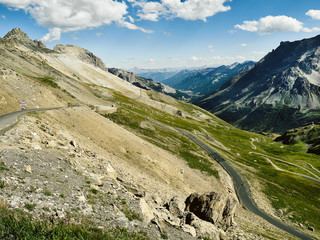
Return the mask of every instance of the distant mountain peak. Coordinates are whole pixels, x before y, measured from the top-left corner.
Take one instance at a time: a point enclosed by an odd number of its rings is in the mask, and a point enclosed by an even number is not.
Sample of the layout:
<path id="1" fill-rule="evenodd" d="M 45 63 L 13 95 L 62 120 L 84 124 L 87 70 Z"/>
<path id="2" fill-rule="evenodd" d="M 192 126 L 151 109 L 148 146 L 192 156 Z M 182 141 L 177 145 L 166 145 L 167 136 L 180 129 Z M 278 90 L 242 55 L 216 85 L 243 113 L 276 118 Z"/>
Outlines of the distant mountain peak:
<path id="1" fill-rule="evenodd" d="M 4 36 L 4 40 L 8 40 L 15 39 L 21 41 L 32 41 L 25 32 L 24 32 L 19 28 L 15 28 L 13 29 Z"/>
<path id="2" fill-rule="evenodd" d="M 28 35 L 19 28 L 15 28 L 13 29 L 5 35 L 3 39 L 6 41 L 10 42 L 12 41 L 17 42 L 26 46 L 33 49 L 38 48 L 42 48 L 48 50 L 44 44 L 40 41 L 36 40 L 31 40 Z"/>

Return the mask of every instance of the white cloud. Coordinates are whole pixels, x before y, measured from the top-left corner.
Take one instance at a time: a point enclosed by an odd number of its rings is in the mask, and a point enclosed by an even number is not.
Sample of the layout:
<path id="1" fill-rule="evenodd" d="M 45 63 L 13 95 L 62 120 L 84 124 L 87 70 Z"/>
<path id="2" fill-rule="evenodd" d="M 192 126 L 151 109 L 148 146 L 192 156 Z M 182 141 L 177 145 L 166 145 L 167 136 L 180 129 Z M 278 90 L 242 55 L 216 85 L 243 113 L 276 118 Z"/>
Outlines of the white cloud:
<path id="1" fill-rule="evenodd" d="M 133 30 L 139 30 L 146 33 L 152 33 L 153 31 L 145 29 L 134 24 L 126 21 L 125 20 L 121 20 L 117 22 L 119 23 L 119 25 L 127 28 Z"/>
<path id="2" fill-rule="evenodd" d="M 128 16 L 129 21 L 132 23 L 136 22 L 135 21 L 133 17 L 132 16 Z"/>
<path id="3" fill-rule="evenodd" d="M 46 34 L 43 38 L 42 36 L 41 41 L 45 43 L 49 43 L 53 41 L 59 40 L 61 35 L 61 29 L 59 28 L 54 28 L 50 29 L 48 34 Z"/>
<path id="4" fill-rule="evenodd" d="M 262 18 L 261 17 L 259 21 L 245 21 L 241 24 L 235 25 L 235 29 L 236 28 L 246 31 L 254 32 L 258 32 L 262 34 L 264 34 L 276 32 L 284 32 L 288 31 L 299 32 L 301 31 L 306 32 L 312 32 L 319 31 L 320 29 L 318 28 L 311 28 L 313 29 L 303 27 L 303 23 L 294 18 L 282 15 L 280 16 L 267 16 Z"/>
<path id="5" fill-rule="evenodd" d="M 310 10 L 306 13 L 306 15 L 311 17 L 311 18 L 316 20 L 320 20 L 320 10 L 312 10 L 314 9 Z"/>
<path id="6" fill-rule="evenodd" d="M 249 46 L 245 43 L 241 43 L 243 44 L 239 44 L 239 46 L 244 47 L 246 47 Z"/>
<path id="7" fill-rule="evenodd" d="M 126 22 L 127 8 L 128 7 L 124 1 L 110 0 L 79 0 L 75 1 L 55 0 L 50 1 L 42 0 L 0 0 L 0 3 L 4 4 L 9 7 L 23 10 L 31 15 L 39 25 L 49 28 L 49 33 L 42 38 L 43 41 L 48 42 L 58 40 L 61 33 L 97 27 L 115 22 L 120 23 L 121 26 L 131 29 L 140 30 L 148 33 L 148 31 L 133 24 Z M 130 17 L 129 20 L 133 20 Z"/>
<path id="8" fill-rule="evenodd" d="M 5 15 L 1 15 L 2 20 L 3 19 L 6 19 L 6 16 Z"/>
<path id="9" fill-rule="evenodd" d="M 154 21 L 158 21 L 160 17 L 173 18 L 178 17 L 187 20 L 201 20 L 206 21 L 206 18 L 210 17 L 214 15 L 219 12 L 224 12 L 230 10 L 230 6 L 225 6 L 224 3 L 230 0 L 190 0 L 183 1 L 179 0 L 162 0 L 160 4 L 160 2 L 148 2 L 144 0 L 134 0 L 134 5 L 143 8 L 139 11 L 138 15 L 141 19 Z"/>
<path id="10" fill-rule="evenodd" d="M 208 46 L 208 51 L 210 52 L 214 52 L 213 46 L 211 45 Z"/>
<path id="11" fill-rule="evenodd" d="M 158 21 L 159 17 L 160 16 L 166 14 L 167 10 L 166 9 L 161 3 L 157 2 L 138 2 L 138 0 L 135 4 L 138 6 L 142 8 L 143 9 L 139 11 L 138 15 L 141 19 L 153 21 Z"/>
<path id="12" fill-rule="evenodd" d="M 97 37 L 101 37 L 103 34 L 102 32 L 97 32 L 96 35 Z"/>

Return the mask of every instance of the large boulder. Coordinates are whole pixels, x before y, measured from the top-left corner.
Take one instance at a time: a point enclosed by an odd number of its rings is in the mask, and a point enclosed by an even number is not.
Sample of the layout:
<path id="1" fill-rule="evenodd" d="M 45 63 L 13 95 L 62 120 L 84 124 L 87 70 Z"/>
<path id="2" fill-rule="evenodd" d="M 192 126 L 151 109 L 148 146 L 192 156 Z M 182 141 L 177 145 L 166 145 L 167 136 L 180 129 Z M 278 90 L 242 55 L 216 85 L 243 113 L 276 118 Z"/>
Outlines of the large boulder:
<path id="1" fill-rule="evenodd" d="M 237 200 L 234 198 L 227 195 L 224 195 L 213 192 L 209 192 L 211 193 L 206 193 L 201 195 L 197 193 L 193 193 L 187 198 L 185 202 L 186 206 L 185 210 L 193 213 L 199 218 L 206 221 L 210 222 L 221 229 L 226 230 L 232 225 L 234 214 L 236 208 Z"/>
<path id="2" fill-rule="evenodd" d="M 187 225 L 183 225 L 184 228 L 188 225 L 192 227 L 196 231 L 196 235 L 199 237 L 204 238 L 208 238 L 214 240 L 226 240 L 226 235 L 224 231 L 220 229 L 216 226 L 209 222 L 205 221 L 204 221 L 199 218 L 194 214 L 190 212 L 186 212 L 185 215 L 184 220 Z M 192 235 L 192 232 L 189 233 Z"/>

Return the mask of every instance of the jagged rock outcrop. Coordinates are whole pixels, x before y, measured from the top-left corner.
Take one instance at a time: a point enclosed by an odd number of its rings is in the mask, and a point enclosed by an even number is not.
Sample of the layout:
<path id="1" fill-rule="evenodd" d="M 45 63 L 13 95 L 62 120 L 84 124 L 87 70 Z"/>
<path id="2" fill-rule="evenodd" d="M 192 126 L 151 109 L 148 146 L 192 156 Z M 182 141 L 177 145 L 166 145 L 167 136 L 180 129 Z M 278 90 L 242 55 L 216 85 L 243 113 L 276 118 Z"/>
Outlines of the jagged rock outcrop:
<path id="1" fill-rule="evenodd" d="M 128 72 L 121 69 L 113 68 L 109 68 L 108 71 L 114 75 L 115 75 L 122 79 L 135 85 L 146 90 L 151 89 L 147 86 L 152 84 L 154 85 L 158 85 L 157 88 L 159 85 L 159 84 L 151 80 L 136 76 L 133 72 Z"/>
<path id="2" fill-rule="evenodd" d="M 12 40 L 12 39 L 20 41 L 30 42 L 32 41 L 28 36 L 27 34 L 23 32 L 20 28 L 15 28 L 13 29 L 5 35 L 3 39 L 6 40 Z"/>
<path id="3" fill-rule="evenodd" d="M 103 70 L 107 70 L 106 66 L 105 65 L 102 60 L 91 52 L 87 50 L 77 46 L 71 45 L 65 45 L 67 46 L 62 45 L 58 44 L 60 45 L 56 45 L 54 48 L 55 51 L 60 53 L 64 53 L 68 55 L 76 57 L 84 62 L 88 63 L 97 67 Z"/>
<path id="4" fill-rule="evenodd" d="M 186 206 L 185 210 L 194 213 L 198 217 L 203 220 L 210 222 L 216 226 L 226 231 L 232 224 L 237 201 L 229 196 L 220 194 L 213 192 L 204 194 L 200 195 L 201 194 L 195 193 L 191 194 L 185 201 Z"/>
<path id="5" fill-rule="evenodd" d="M 319 121 L 320 115 L 320 35 L 313 38 L 292 42 L 282 42 L 279 47 L 268 54 L 256 64 L 254 68 L 241 77 L 231 79 L 224 85 L 216 91 L 202 99 L 196 102 L 197 105 L 210 111 L 226 121 L 236 126 L 246 130 L 282 133 L 288 129 L 295 128 L 312 121 Z"/>
<path id="6" fill-rule="evenodd" d="M 218 240 L 225 239 L 227 229 L 233 225 L 233 219 L 237 204 L 237 200 L 231 196 L 212 192 L 203 194 L 193 193 L 184 201 L 180 198 L 176 196 L 166 203 L 160 200 L 156 197 L 147 196 L 140 199 L 140 205 L 141 211 L 147 221 L 150 221 L 156 223 L 160 229 L 165 226 L 168 225 L 181 229 L 186 232 L 195 237 L 205 237 Z"/>
<path id="7" fill-rule="evenodd" d="M 15 28 L 9 32 L 4 36 L 3 40 L 7 42 L 9 42 L 13 44 L 19 43 L 33 50 L 43 51 L 50 52 L 50 50 L 46 48 L 46 47 L 41 41 L 35 40 L 31 40 L 27 34 L 23 32 L 20 28 Z"/>

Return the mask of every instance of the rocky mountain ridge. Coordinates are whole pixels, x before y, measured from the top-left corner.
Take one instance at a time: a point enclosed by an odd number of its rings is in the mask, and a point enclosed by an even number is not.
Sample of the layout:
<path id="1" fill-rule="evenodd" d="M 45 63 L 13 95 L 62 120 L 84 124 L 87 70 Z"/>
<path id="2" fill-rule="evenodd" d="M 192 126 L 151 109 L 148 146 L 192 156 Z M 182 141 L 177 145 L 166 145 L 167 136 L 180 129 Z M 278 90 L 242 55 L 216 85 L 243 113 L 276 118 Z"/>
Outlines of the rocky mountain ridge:
<path id="1" fill-rule="evenodd" d="M 195 70 L 183 70 L 174 76 L 163 81 L 162 82 L 172 87 L 180 90 L 192 92 L 194 94 L 200 97 L 205 95 L 209 93 L 223 85 L 228 79 L 236 75 L 242 74 L 249 70 L 253 67 L 255 63 L 251 61 L 249 61 L 242 63 L 235 63 L 231 65 L 227 66 L 223 65 L 218 67 L 210 68 L 203 68 Z"/>
<path id="2" fill-rule="evenodd" d="M 128 72 L 120 69 L 114 68 L 109 68 L 108 71 L 118 77 L 126 81 L 131 83 L 136 86 L 145 90 L 149 90 L 152 89 L 156 91 L 173 97 L 180 100 L 186 101 L 190 101 L 191 97 L 191 95 L 187 93 L 177 90 L 162 83 L 157 82 L 151 79 L 147 79 L 136 75 L 132 72 Z"/>
<path id="3" fill-rule="evenodd" d="M 83 61 L 99 68 L 102 70 L 107 70 L 107 69 L 103 61 L 98 57 L 94 55 L 94 54 L 87 50 L 73 45 L 65 45 L 67 46 L 61 45 L 57 45 L 54 47 L 54 51 L 61 53 L 64 53 L 78 58 Z"/>
<path id="4" fill-rule="evenodd" d="M 218 116 L 234 125 L 247 130 L 271 132 L 282 132 L 291 128 L 298 127 L 308 122 L 319 120 L 320 114 L 319 110 L 320 102 L 320 35 L 316 37 L 293 42 L 282 42 L 279 47 L 268 54 L 257 63 L 255 67 L 243 76 L 232 79 L 219 89 L 211 94 L 200 100 L 196 104 L 214 113 Z"/>

